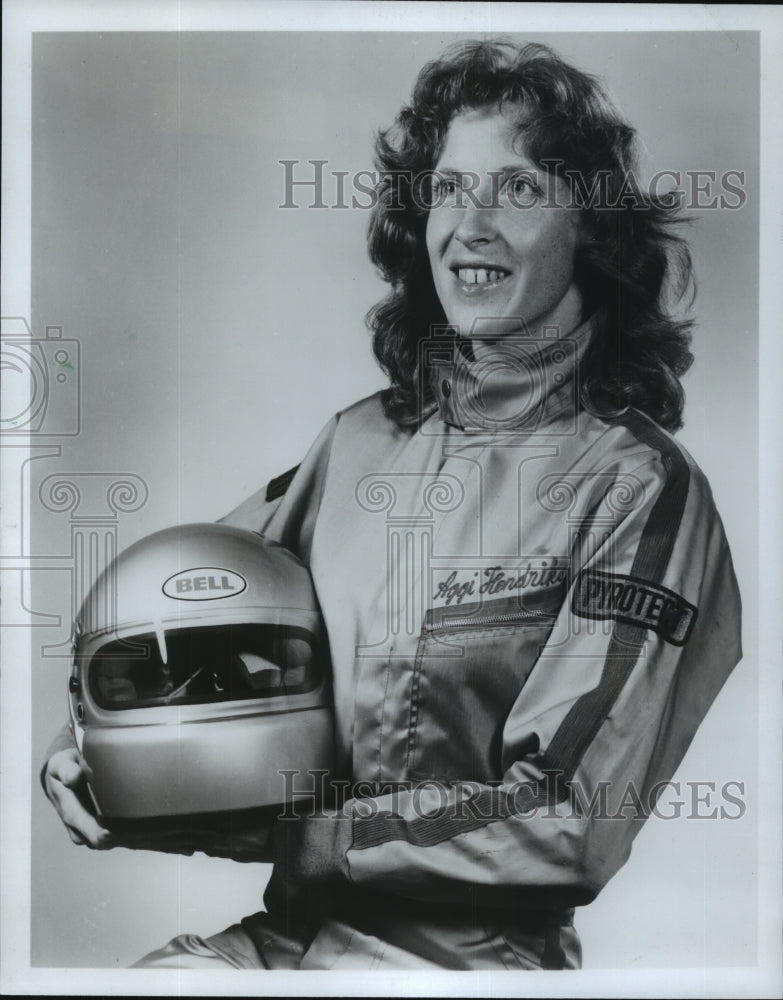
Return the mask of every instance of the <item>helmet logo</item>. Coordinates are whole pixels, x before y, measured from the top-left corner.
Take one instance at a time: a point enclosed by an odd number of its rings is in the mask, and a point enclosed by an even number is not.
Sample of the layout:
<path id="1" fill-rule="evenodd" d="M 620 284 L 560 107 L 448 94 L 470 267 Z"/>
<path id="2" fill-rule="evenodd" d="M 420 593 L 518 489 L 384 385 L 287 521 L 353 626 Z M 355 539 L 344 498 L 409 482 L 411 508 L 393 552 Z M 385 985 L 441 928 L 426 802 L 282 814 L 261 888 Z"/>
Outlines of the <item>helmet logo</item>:
<path id="1" fill-rule="evenodd" d="M 214 600 L 238 595 L 246 589 L 248 583 L 240 574 L 224 568 L 210 567 L 197 567 L 174 574 L 165 581 L 162 588 L 164 593 L 169 597 L 180 600 L 197 601 Z"/>

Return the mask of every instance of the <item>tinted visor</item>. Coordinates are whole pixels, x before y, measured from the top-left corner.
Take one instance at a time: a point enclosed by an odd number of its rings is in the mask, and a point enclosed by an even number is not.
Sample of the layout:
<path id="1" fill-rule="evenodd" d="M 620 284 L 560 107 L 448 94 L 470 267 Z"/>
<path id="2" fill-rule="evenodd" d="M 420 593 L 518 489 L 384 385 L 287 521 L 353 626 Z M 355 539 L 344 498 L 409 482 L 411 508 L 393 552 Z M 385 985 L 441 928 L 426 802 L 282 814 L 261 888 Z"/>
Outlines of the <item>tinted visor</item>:
<path id="1" fill-rule="evenodd" d="M 102 709 L 117 710 L 155 706 L 208 703 L 234 700 L 267 698 L 307 692 L 317 686 L 322 676 L 315 637 L 304 628 L 278 625 L 229 625 L 222 627 L 195 628 L 166 634 L 166 663 L 162 657 L 157 638 L 154 634 L 134 636 L 131 642 L 115 641 L 104 646 L 89 665 L 89 686 L 93 699 Z"/>

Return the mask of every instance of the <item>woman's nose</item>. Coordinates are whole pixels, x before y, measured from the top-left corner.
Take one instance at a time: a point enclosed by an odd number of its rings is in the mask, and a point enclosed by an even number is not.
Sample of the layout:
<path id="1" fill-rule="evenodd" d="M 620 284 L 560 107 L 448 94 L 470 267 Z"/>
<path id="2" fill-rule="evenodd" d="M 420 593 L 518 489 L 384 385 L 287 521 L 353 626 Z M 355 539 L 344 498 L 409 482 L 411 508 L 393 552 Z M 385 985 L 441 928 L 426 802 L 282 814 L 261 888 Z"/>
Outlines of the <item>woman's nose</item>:
<path id="1" fill-rule="evenodd" d="M 469 203 L 461 211 L 461 217 L 454 231 L 454 237 L 466 247 L 473 247 L 486 244 L 492 241 L 496 234 L 495 212 L 490 205 Z"/>

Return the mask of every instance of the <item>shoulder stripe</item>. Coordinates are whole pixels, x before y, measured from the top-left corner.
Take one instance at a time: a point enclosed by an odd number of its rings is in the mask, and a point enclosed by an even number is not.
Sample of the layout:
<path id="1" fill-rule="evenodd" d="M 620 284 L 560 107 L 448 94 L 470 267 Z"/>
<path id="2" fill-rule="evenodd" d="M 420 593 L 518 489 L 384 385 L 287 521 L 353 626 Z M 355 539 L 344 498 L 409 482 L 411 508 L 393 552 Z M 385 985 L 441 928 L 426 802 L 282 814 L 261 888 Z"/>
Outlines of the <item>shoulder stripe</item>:
<path id="1" fill-rule="evenodd" d="M 617 621 L 613 631 L 599 684 L 576 701 L 566 715 L 541 758 L 547 768 L 561 772 L 564 782 L 571 779 L 583 755 L 603 724 L 639 658 L 648 628 Z M 649 419 L 634 412 L 618 420 L 640 440 L 660 453 L 667 479 L 650 513 L 641 535 L 630 575 L 660 585 L 668 566 L 683 515 L 690 482 L 690 470 L 688 464 L 674 443 Z"/>
<path id="2" fill-rule="evenodd" d="M 299 464 L 273 479 L 268 483 L 265 499 L 268 503 L 284 495 L 299 468 Z"/>

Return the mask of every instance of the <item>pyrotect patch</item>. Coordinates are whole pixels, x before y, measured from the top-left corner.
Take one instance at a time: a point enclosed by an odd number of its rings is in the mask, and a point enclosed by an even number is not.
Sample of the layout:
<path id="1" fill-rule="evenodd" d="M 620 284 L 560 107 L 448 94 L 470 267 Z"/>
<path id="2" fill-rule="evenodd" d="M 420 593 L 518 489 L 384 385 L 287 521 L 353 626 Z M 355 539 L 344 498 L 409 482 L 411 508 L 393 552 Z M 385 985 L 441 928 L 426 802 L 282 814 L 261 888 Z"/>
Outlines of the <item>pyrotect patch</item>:
<path id="1" fill-rule="evenodd" d="M 623 575 L 605 573 L 595 570 L 585 570 L 578 577 L 572 601 L 572 612 L 582 617 L 597 619 L 611 619 L 653 630 L 673 645 L 680 646 L 686 644 L 697 615 L 697 609 L 673 591 L 645 580 Z"/>

